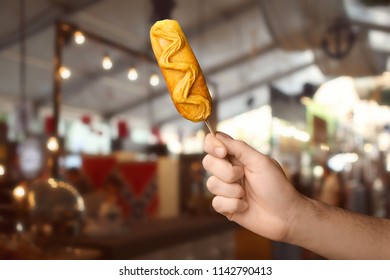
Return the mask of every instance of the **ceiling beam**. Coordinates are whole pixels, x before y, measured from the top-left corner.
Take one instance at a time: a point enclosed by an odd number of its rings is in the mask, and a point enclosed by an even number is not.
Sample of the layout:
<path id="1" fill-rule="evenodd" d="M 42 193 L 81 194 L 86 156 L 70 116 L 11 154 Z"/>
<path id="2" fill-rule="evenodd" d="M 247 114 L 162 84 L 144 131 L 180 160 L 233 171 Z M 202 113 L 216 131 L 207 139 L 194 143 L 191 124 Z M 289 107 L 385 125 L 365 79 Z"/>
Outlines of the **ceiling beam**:
<path id="1" fill-rule="evenodd" d="M 218 102 L 223 101 L 225 101 L 238 96 L 239 95 L 243 93 L 248 92 L 266 84 L 272 83 L 274 81 L 288 76 L 305 69 L 316 64 L 315 63 L 314 61 L 311 61 L 298 66 L 293 67 L 284 71 L 281 71 L 270 76 L 253 83 L 249 84 L 238 90 L 228 95 L 222 96 L 218 98 Z"/>
<path id="2" fill-rule="evenodd" d="M 211 28 L 220 25 L 233 18 L 246 13 L 252 10 L 260 7 L 259 0 L 251 0 L 246 3 L 237 5 L 237 6 L 227 9 L 223 10 L 217 15 L 206 21 L 201 21 L 195 26 L 190 28 L 186 28 L 185 31 L 187 38 L 195 37 L 207 31 Z M 201 1 L 204 3 L 208 3 L 208 1 Z"/>
<path id="3" fill-rule="evenodd" d="M 26 29 L 25 34 L 26 38 L 34 35 L 51 26 L 60 18 L 69 16 L 98 2 L 102 0 L 83 0 L 77 1 L 72 1 L 72 4 L 61 4 L 54 1 L 49 1 L 50 5 L 42 12 L 26 22 Z M 0 38 L 0 51 L 7 48 L 19 42 L 21 38 L 20 39 L 19 24 L 15 28 Z"/>
<path id="4" fill-rule="evenodd" d="M 242 94 L 244 94 L 261 86 L 271 83 L 276 80 L 280 79 L 305 69 L 306 68 L 315 65 L 315 61 L 307 63 L 302 65 L 294 67 L 290 69 L 276 73 L 268 77 L 259 80 L 253 83 L 247 85 L 233 92 L 226 95 L 222 96 L 215 100 L 215 104 L 219 104 L 224 101 L 234 98 Z M 174 112 L 176 113 L 171 116 L 159 121 L 153 125 L 160 126 L 166 123 L 171 122 L 181 117 L 178 113 Z"/>
<path id="5" fill-rule="evenodd" d="M 349 21 L 352 23 L 350 24 L 355 25 L 368 30 L 375 30 L 390 33 L 390 26 L 381 25 L 374 23 L 372 23 L 355 19 Z"/>

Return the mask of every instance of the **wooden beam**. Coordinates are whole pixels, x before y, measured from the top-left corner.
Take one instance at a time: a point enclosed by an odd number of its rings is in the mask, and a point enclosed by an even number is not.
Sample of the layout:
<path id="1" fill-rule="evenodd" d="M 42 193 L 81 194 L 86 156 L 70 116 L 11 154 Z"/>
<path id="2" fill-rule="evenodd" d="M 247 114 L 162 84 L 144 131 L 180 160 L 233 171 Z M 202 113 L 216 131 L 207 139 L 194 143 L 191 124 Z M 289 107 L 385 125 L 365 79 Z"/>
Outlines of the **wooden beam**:
<path id="1" fill-rule="evenodd" d="M 80 1 L 73 1 L 73 4 L 64 6 L 59 4 L 55 4 L 54 5 L 55 1 L 51 1 L 49 7 L 31 19 L 26 22 L 26 30 L 24 34 L 27 38 L 36 34 L 47 28 L 52 26 L 59 18 L 69 16 L 98 2 L 102 0 L 82 0 Z M 20 37 L 19 26 L 17 24 L 16 28 L 5 34 L 0 39 L 0 51 L 10 47 L 20 41 Z"/>

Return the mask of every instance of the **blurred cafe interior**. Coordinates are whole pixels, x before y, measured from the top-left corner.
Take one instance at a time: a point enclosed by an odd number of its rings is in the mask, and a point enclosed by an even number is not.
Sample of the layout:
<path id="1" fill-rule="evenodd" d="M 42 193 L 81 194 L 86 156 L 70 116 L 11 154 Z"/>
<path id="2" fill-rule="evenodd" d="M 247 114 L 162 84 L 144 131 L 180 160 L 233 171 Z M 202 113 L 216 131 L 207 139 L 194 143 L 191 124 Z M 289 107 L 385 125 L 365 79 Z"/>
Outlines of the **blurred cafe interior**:
<path id="1" fill-rule="evenodd" d="M 179 21 L 203 70 L 213 101 L 213 114 L 210 120 L 213 127 L 247 143 L 278 161 L 296 188 L 305 195 L 345 209 L 384 218 L 390 218 L 390 0 L 272 0 L 198 0 L 20 0 L 0 2 L 0 259 L 318 259 L 322 257 L 304 249 L 262 238 L 236 225 L 214 211 L 211 206 L 212 196 L 204 185 L 208 176 L 202 166 L 204 136 L 209 132 L 203 123 L 193 123 L 182 118 L 175 109 L 151 49 L 149 35 L 150 26 L 158 19 L 172 18 Z"/>

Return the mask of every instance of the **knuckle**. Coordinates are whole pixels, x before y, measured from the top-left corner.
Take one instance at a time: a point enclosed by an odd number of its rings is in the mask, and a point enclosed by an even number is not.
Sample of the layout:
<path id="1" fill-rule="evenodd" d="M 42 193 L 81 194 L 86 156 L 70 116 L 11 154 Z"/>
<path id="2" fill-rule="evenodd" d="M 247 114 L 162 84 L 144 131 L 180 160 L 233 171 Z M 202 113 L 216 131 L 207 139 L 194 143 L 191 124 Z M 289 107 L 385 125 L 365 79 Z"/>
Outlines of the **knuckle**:
<path id="1" fill-rule="evenodd" d="M 242 140 L 236 140 L 237 145 L 243 146 L 241 145 L 247 145 L 245 144 L 247 143 Z"/>
<path id="2" fill-rule="evenodd" d="M 216 196 L 212 201 L 212 205 L 214 209 L 218 212 L 221 212 L 221 204 L 222 206 L 220 199 L 220 197 Z"/>
<path id="3" fill-rule="evenodd" d="M 249 145 L 244 141 L 242 140 L 236 140 L 236 144 L 238 148 L 239 147 L 241 149 L 246 147 L 247 146 Z"/>
<path id="4" fill-rule="evenodd" d="M 231 172 L 227 173 L 226 175 L 226 179 L 227 183 L 233 183 L 237 181 L 240 177 L 241 173 L 241 169 L 236 167 L 233 167 Z"/>
<path id="5" fill-rule="evenodd" d="M 236 192 L 237 198 L 241 198 L 244 197 L 245 193 L 244 189 L 240 186 L 239 185 Z"/>
<path id="6" fill-rule="evenodd" d="M 234 213 L 239 211 L 239 205 L 238 201 L 236 201 L 232 204 L 231 208 L 232 206 L 231 212 Z"/>
<path id="7" fill-rule="evenodd" d="M 206 184 L 206 185 L 208 189 L 211 193 L 215 194 L 216 188 L 216 180 L 215 176 L 210 176 L 207 181 Z"/>
<path id="8" fill-rule="evenodd" d="M 226 183 L 230 183 L 234 181 L 234 174 L 232 173 L 227 173 L 226 176 Z"/>
<path id="9" fill-rule="evenodd" d="M 232 183 L 236 181 L 237 179 L 237 175 L 235 170 L 233 168 L 232 172 L 227 173 L 227 183 Z"/>
<path id="10" fill-rule="evenodd" d="M 239 213 L 245 210 L 245 204 L 241 199 L 237 199 L 234 204 L 234 208 L 232 212 L 235 213 Z"/>
<path id="11" fill-rule="evenodd" d="M 203 167 L 206 169 L 208 168 L 210 160 L 210 155 L 206 154 L 203 159 L 202 162 Z"/>

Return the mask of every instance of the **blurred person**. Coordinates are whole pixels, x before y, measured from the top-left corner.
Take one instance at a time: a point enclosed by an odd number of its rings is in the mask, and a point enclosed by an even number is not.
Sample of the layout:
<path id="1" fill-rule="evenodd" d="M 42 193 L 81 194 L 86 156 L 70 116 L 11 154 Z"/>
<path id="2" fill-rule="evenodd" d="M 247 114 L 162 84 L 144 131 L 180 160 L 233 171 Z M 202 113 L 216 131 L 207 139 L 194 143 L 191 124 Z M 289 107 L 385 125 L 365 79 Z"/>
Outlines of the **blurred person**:
<path id="1" fill-rule="evenodd" d="M 88 235 L 111 235 L 120 234 L 124 229 L 125 221 L 129 218 L 130 209 L 129 198 L 131 198 L 128 188 L 123 178 L 117 172 L 113 172 L 108 175 L 103 184 L 102 188 L 91 192 L 86 195 L 84 199 L 87 216 L 87 221 L 84 233 Z"/>
<path id="2" fill-rule="evenodd" d="M 205 137 L 204 146 L 206 154 L 203 160 L 203 167 L 212 174 L 207 181 L 207 187 L 215 196 L 212 203 L 215 210 L 233 221 L 257 234 L 276 241 L 280 241 L 303 247 L 329 259 L 390 259 L 390 220 L 372 217 L 352 212 L 311 199 L 298 192 L 286 177 L 280 166 L 276 161 L 252 148 L 243 141 L 235 140 L 223 133 L 217 133 L 215 137 L 210 134 Z"/>
<path id="3" fill-rule="evenodd" d="M 128 218 L 129 214 L 130 207 L 129 202 L 129 195 L 128 188 L 123 178 L 117 173 L 113 172 L 114 173 L 109 174 L 105 181 L 103 185 L 103 190 L 104 198 L 101 205 L 100 204 L 99 215 L 101 217 L 105 217 L 109 219 L 114 219 L 118 218 L 121 220 Z"/>
<path id="4" fill-rule="evenodd" d="M 334 206 L 345 208 L 346 204 L 346 196 L 345 183 L 340 172 L 336 172 L 331 170 L 327 165 L 324 165 L 324 178 L 318 196 L 316 199 L 324 203 Z"/>
<path id="5" fill-rule="evenodd" d="M 191 193 L 188 202 L 188 208 L 193 215 L 202 215 L 206 214 L 208 209 L 207 206 L 210 205 L 205 193 L 206 192 L 204 183 L 205 179 L 204 175 L 205 173 L 200 161 L 193 161 L 190 166 L 190 187 Z"/>

